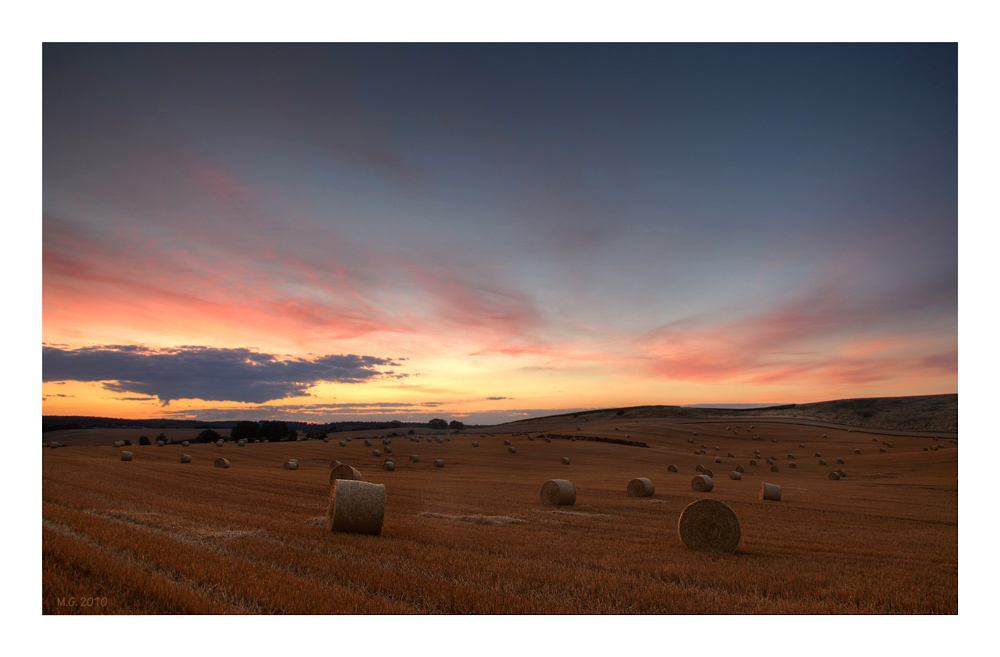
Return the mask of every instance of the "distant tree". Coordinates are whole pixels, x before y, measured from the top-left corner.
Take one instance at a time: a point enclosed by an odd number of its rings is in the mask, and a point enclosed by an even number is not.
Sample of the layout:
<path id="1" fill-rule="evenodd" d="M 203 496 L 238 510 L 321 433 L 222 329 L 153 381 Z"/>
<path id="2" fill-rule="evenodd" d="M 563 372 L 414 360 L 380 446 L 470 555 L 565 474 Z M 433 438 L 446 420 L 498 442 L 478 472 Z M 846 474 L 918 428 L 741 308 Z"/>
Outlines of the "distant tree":
<path id="1" fill-rule="evenodd" d="M 157 441 L 162 441 L 167 442 L 167 439 L 164 433 L 160 433 L 156 438 Z"/>
<path id="2" fill-rule="evenodd" d="M 407 435 L 413 435 L 415 434 L 415 430 L 414 429 L 410 429 L 407 433 L 409 434 Z"/>
<path id="3" fill-rule="evenodd" d="M 398 428 L 402 426 L 402 425 L 401 421 L 395 420 L 394 420 L 390 422 L 390 427 L 393 428 Z"/>
<path id="4" fill-rule="evenodd" d="M 234 440 L 239 440 L 243 439 L 251 441 L 260 437 L 260 427 L 257 422 L 251 421 L 239 421 L 230 431 L 230 437 Z"/>
<path id="5" fill-rule="evenodd" d="M 624 410 L 618 410 L 616 413 L 616 415 L 620 416 L 624 415 Z"/>
<path id="6" fill-rule="evenodd" d="M 265 420 L 260 423 L 259 430 L 259 437 L 273 442 L 295 440 L 297 436 L 297 432 L 289 429 L 285 421 L 269 421 Z"/>
<path id="7" fill-rule="evenodd" d="M 448 428 L 448 423 L 444 420 L 435 418 L 428 422 L 428 426 L 432 429 L 439 430 L 444 430 Z"/>
<path id="8" fill-rule="evenodd" d="M 312 432 L 305 433 L 306 438 L 312 440 L 322 440 L 328 437 L 326 431 L 316 431 Z"/>
<path id="9" fill-rule="evenodd" d="M 150 445 L 150 439 L 146 436 L 141 436 L 139 439 L 139 445 Z"/>
<path id="10" fill-rule="evenodd" d="M 211 429 L 207 429 L 198 434 L 198 435 L 193 441 L 197 443 L 213 443 L 223 438 L 219 433 Z"/>
<path id="11" fill-rule="evenodd" d="M 130 440 L 129 439 L 125 439 L 127 440 L 124 440 L 124 445 L 127 446 L 131 446 L 132 444 Z"/>
<path id="12" fill-rule="evenodd" d="M 457 421 L 451 421 L 448 426 L 452 429 L 457 430 L 455 431 L 460 431 L 464 429 L 464 423 Z"/>

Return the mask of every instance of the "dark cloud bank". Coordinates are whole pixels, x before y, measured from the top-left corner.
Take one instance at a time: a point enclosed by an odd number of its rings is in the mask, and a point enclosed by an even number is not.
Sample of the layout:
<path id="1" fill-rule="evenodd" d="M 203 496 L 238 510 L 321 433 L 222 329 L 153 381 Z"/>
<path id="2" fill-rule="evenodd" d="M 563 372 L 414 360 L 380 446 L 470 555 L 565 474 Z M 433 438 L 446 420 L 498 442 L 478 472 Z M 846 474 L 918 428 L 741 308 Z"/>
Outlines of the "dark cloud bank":
<path id="1" fill-rule="evenodd" d="M 385 376 L 400 378 L 408 375 L 375 368 L 400 365 L 390 359 L 353 355 L 327 355 L 310 359 L 282 359 L 277 356 L 245 349 L 225 349 L 197 346 L 187 346 L 169 349 L 152 349 L 140 346 L 97 346 L 69 350 L 43 344 L 43 382 L 78 381 L 92 382 L 103 381 L 107 389 L 121 393 L 136 393 L 157 397 L 164 406 L 174 399 L 260 403 L 306 394 L 309 387 L 321 382 L 358 383 Z"/>

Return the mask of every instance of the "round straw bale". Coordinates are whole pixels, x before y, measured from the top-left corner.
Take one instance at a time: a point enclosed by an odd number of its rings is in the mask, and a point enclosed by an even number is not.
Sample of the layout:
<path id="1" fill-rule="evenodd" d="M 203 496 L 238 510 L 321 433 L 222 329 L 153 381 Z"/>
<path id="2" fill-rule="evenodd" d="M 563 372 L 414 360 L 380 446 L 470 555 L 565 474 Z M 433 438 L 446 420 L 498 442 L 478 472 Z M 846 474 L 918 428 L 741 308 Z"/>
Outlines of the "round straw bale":
<path id="1" fill-rule="evenodd" d="M 820 453 L 816 453 L 815 456 L 815 458 L 822 458 L 822 454 Z"/>
<path id="2" fill-rule="evenodd" d="M 707 448 L 707 445 L 706 444 L 702 444 L 701 447 L 703 449 Z"/>
<path id="3" fill-rule="evenodd" d="M 716 457 L 715 459 L 715 463 L 719 464 L 723 462 L 722 461 L 721 457 Z"/>
<path id="4" fill-rule="evenodd" d="M 694 501 L 683 510 L 678 523 L 678 534 L 684 544 L 691 550 L 711 552 L 734 552 L 739 544 L 741 536 L 740 524 L 735 514 L 729 506 L 717 500 L 707 498 Z"/>
<path id="5" fill-rule="evenodd" d="M 728 453 L 727 457 L 730 458 L 735 458 L 735 455 L 732 453 Z"/>
<path id="6" fill-rule="evenodd" d="M 372 455 L 376 457 L 380 457 L 381 455 L 381 451 L 377 449 L 375 449 L 374 451 L 373 449 Z"/>
<path id="7" fill-rule="evenodd" d="M 677 472 L 678 470 L 676 465 L 672 464 L 671 464 L 667 467 L 668 472 Z"/>
<path id="8" fill-rule="evenodd" d="M 839 474 L 841 478 L 845 478 L 847 476 L 846 472 L 842 469 L 841 469 L 836 472 Z"/>
<path id="9" fill-rule="evenodd" d="M 445 440 L 450 442 L 451 438 L 450 436 L 447 436 L 446 435 Z"/>
<path id="10" fill-rule="evenodd" d="M 331 490 L 327 522 L 328 531 L 373 535 L 380 535 L 383 523 L 385 504 L 385 489 L 384 485 L 349 479 L 338 479 Z"/>
<path id="11" fill-rule="evenodd" d="M 382 441 L 384 445 L 389 445 L 391 442 L 392 441 L 388 438 L 384 438 Z"/>
<path id="12" fill-rule="evenodd" d="M 364 440 L 364 444 L 366 447 L 370 447 L 372 444 L 370 439 L 366 439 Z"/>
<path id="13" fill-rule="evenodd" d="M 129 451 L 123 451 L 121 454 L 121 461 L 132 461 L 133 457 L 133 452 Z"/>
<path id="14" fill-rule="evenodd" d="M 775 462 L 771 459 L 768 459 L 764 462 L 768 465 L 773 465 L 774 463 Z"/>
<path id="15" fill-rule="evenodd" d="M 707 453 L 705 449 L 702 449 L 701 452 L 701 454 L 705 454 Z"/>
<path id="16" fill-rule="evenodd" d="M 346 436 L 346 442 L 352 442 L 352 437 L 348 436 L 347 438 Z"/>
<path id="17" fill-rule="evenodd" d="M 688 441 L 690 443 L 694 443 L 693 438 L 689 438 Z"/>
<path id="18" fill-rule="evenodd" d="M 298 463 L 296 459 L 291 459 L 286 461 L 283 465 L 283 469 L 290 470 L 297 470 L 298 466 Z"/>
<path id="19" fill-rule="evenodd" d="M 473 447 L 478 447 L 479 445 L 479 443 L 475 441 L 472 444 Z"/>
<path id="20" fill-rule="evenodd" d="M 755 466 L 757 465 L 757 461 L 753 459 L 752 458 L 749 462 L 749 463 L 751 466 Z"/>
<path id="21" fill-rule="evenodd" d="M 730 427 L 726 427 L 726 430 L 729 431 L 730 429 Z"/>
<path id="22" fill-rule="evenodd" d="M 790 462 L 788 465 L 789 468 L 797 468 L 797 464 L 794 462 Z"/>
<path id="23" fill-rule="evenodd" d="M 742 476 L 742 473 L 738 471 L 732 471 L 729 475 L 729 479 L 734 480 L 741 480 Z"/>
<path id="24" fill-rule="evenodd" d="M 516 453 L 516 447 L 512 446 L 509 446 L 508 448 L 508 452 L 513 454 Z"/>
<path id="25" fill-rule="evenodd" d="M 721 449 L 717 446 L 715 446 L 714 449 L 715 451 L 719 451 Z"/>
<path id="26" fill-rule="evenodd" d="M 334 461 L 331 461 L 330 466 L 331 469 L 341 465 L 341 462 L 336 460 L 332 460 Z"/>
<path id="27" fill-rule="evenodd" d="M 156 444 L 157 444 L 157 446 L 161 447 L 165 446 L 166 442 L 161 440 L 158 440 Z"/>
<path id="28" fill-rule="evenodd" d="M 230 463 L 227 459 L 219 457 L 214 462 L 214 467 L 219 468 L 230 468 Z"/>
<path id="29" fill-rule="evenodd" d="M 878 439 L 876 438 L 872 438 L 873 443 L 874 442 L 878 442 Z"/>
<path id="30" fill-rule="evenodd" d="M 715 477 L 713 471 L 707 468 L 701 473 L 705 476 L 711 477 Z"/>
<path id="31" fill-rule="evenodd" d="M 741 473 L 745 472 L 745 470 L 743 466 L 739 465 L 737 467 L 736 465 L 735 471 Z"/>
<path id="32" fill-rule="evenodd" d="M 551 443 L 551 438 L 547 435 L 543 437 L 543 438 L 546 443 Z"/>
<path id="33" fill-rule="evenodd" d="M 861 454 L 861 450 L 859 449 L 855 449 L 854 452 L 856 455 L 860 455 Z"/>
<path id="34" fill-rule="evenodd" d="M 216 446 L 218 447 L 222 447 L 224 443 L 225 442 L 221 439 L 220 439 L 216 441 Z"/>
<path id="35" fill-rule="evenodd" d="M 429 436 L 427 437 L 426 438 L 427 442 L 433 442 L 433 439 Z"/>
<path id="36" fill-rule="evenodd" d="M 630 481 L 627 487 L 627 495 L 630 497 L 651 497 L 654 493 L 654 484 L 647 478 L 635 478 Z"/>
<path id="37" fill-rule="evenodd" d="M 434 462 L 435 467 L 442 468 L 444 467 L 444 460 L 442 459 L 436 459 Z"/>
<path id="38" fill-rule="evenodd" d="M 827 464 L 827 462 L 825 459 L 821 459 L 819 462 L 819 465 L 824 466 L 828 465 Z"/>
<path id="39" fill-rule="evenodd" d="M 390 454 L 392 453 L 392 449 L 391 446 L 386 446 L 384 450 L 384 451 L 386 454 Z"/>
<path id="40" fill-rule="evenodd" d="M 773 501 L 780 501 L 781 497 L 781 487 L 778 485 L 766 483 L 762 483 L 760 495 L 760 500 Z"/>
<path id="41" fill-rule="evenodd" d="M 693 452 L 697 455 L 699 455 L 701 454 L 701 450 L 699 449 L 700 450 L 696 450 Z"/>
<path id="42" fill-rule="evenodd" d="M 540 499 L 543 504 L 554 506 L 559 506 L 574 505 L 576 498 L 576 490 L 574 486 L 570 481 L 561 479 L 554 479 L 544 482 L 540 490 Z"/>
<path id="43" fill-rule="evenodd" d="M 779 469 L 777 465 L 772 465 L 770 471 L 773 472 L 779 472 Z"/>
<path id="44" fill-rule="evenodd" d="M 246 440 L 244 439 L 242 439 L 237 442 L 238 446 L 240 446 L 241 447 L 246 445 Z"/>
<path id="45" fill-rule="evenodd" d="M 417 455 L 411 455 L 410 458 L 411 462 L 419 462 L 419 456 Z"/>
<path id="46" fill-rule="evenodd" d="M 511 443 L 509 439 L 505 439 L 503 442 L 504 446 L 512 444 Z"/>
<path id="47" fill-rule="evenodd" d="M 184 447 L 188 447 L 190 445 L 189 441 L 184 441 L 180 444 Z"/>
<path id="48" fill-rule="evenodd" d="M 703 465 L 698 464 L 698 465 L 695 466 L 695 470 L 700 473 L 703 473 L 705 469 Z"/>
<path id="49" fill-rule="evenodd" d="M 693 478 L 691 482 L 691 487 L 694 492 L 710 492 L 714 486 L 714 482 L 712 477 L 702 474 Z"/>
<path id="50" fill-rule="evenodd" d="M 569 457 L 565 457 L 565 456 L 561 458 L 561 463 L 566 465 L 570 465 L 570 461 Z"/>
<path id="51" fill-rule="evenodd" d="M 528 436 L 529 441 L 533 441 L 536 439 L 532 436 L 528 435 Z"/>
<path id="52" fill-rule="evenodd" d="M 886 451 L 886 449 L 885 448 L 881 448 L 878 450 L 882 453 L 885 453 Z"/>
<path id="53" fill-rule="evenodd" d="M 330 484 L 332 484 L 337 480 L 344 479 L 362 481 L 362 474 L 357 469 L 345 464 L 338 464 L 337 466 L 331 469 L 329 480 Z"/>
<path id="54" fill-rule="evenodd" d="M 191 463 L 192 459 L 191 455 L 186 454 L 182 454 L 180 458 L 180 462 L 183 463 Z"/>
<path id="55" fill-rule="evenodd" d="M 386 459 L 383 464 L 383 470 L 388 471 L 394 471 L 395 467 L 395 463 L 393 459 Z"/>
<path id="56" fill-rule="evenodd" d="M 925 446 L 925 447 L 922 448 L 922 451 L 929 451 L 929 448 Z"/>
<path id="57" fill-rule="evenodd" d="M 338 443 L 341 447 L 345 447 L 346 445 L 346 441 L 342 440 Z"/>
<path id="58" fill-rule="evenodd" d="M 839 473 L 835 471 L 831 471 L 829 474 L 829 479 L 834 480 L 838 480 L 841 478 L 840 477 Z"/>
<path id="59" fill-rule="evenodd" d="M 804 444 L 799 444 L 799 448 L 802 449 L 806 448 L 805 447 Z"/>
<path id="60" fill-rule="evenodd" d="M 796 457 L 792 454 L 788 454 L 787 457 L 790 460 L 794 460 L 795 458 Z"/>

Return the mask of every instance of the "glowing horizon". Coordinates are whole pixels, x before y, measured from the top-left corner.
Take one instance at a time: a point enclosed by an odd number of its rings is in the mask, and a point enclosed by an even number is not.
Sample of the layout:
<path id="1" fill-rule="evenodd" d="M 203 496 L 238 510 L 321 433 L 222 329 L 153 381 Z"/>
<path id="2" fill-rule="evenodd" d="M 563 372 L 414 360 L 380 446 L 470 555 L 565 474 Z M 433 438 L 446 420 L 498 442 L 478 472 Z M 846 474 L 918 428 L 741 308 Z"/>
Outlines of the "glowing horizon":
<path id="1" fill-rule="evenodd" d="M 957 288 L 957 47 L 953 44 L 587 44 L 377 45 L 44 44 L 43 414 L 149 418 L 338 420 L 365 416 L 421 422 L 436 417 L 506 421 L 519 415 L 656 404 L 801 403 L 857 397 L 955 393 L 958 387 Z"/>

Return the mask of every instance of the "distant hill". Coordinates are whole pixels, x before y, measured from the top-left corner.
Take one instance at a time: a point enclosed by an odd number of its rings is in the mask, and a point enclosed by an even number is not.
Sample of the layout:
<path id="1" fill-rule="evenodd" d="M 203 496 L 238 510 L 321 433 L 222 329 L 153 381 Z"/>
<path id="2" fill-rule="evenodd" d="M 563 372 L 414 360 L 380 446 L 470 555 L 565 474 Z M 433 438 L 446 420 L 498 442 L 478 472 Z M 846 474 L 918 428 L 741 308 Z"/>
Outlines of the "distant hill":
<path id="1" fill-rule="evenodd" d="M 824 422 L 858 428 L 902 431 L 958 432 L 958 393 L 937 395 L 850 399 L 747 409 L 700 408 L 677 406 L 643 406 L 605 409 L 526 419 L 499 425 L 512 428 L 525 423 L 539 424 L 548 420 L 565 422 L 568 418 L 592 421 L 613 421 L 617 419 L 659 418 L 698 419 L 734 419 L 764 417 L 796 419 Z"/>

